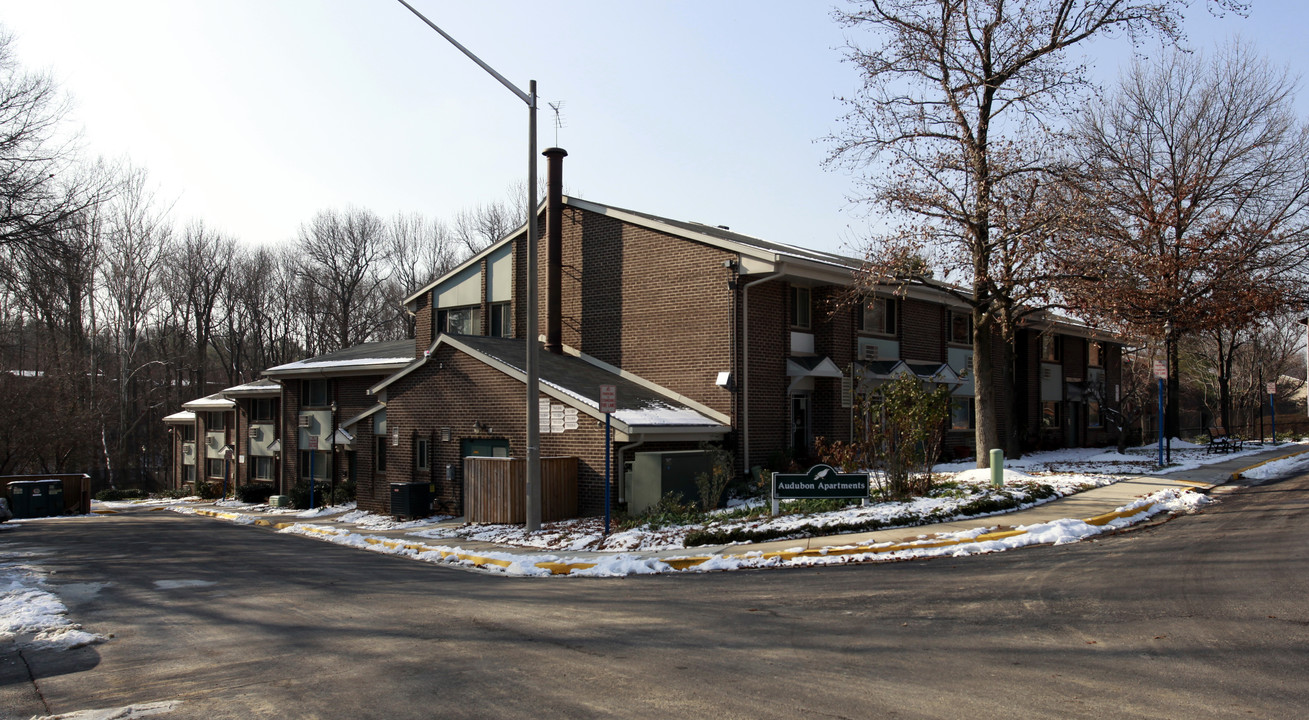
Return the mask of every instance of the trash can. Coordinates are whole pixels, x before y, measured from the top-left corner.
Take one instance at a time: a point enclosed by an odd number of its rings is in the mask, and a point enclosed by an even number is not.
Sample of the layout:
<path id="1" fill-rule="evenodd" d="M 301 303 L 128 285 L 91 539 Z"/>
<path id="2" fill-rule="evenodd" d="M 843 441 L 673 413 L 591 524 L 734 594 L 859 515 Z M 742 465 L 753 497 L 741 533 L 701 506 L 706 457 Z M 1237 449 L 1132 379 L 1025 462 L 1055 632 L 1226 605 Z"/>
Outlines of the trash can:
<path id="1" fill-rule="evenodd" d="M 9 483 L 9 504 L 15 518 L 34 518 L 63 515 L 64 511 L 64 499 L 62 489 L 62 481 L 57 479 L 17 481 Z"/>
<path id="2" fill-rule="evenodd" d="M 411 482 L 407 483 L 390 483 L 391 499 L 390 514 L 398 519 L 415 519 L 427 517 L 430 513 L 431 496 L 429 492 L 429 483 L 423 482 Z"/>

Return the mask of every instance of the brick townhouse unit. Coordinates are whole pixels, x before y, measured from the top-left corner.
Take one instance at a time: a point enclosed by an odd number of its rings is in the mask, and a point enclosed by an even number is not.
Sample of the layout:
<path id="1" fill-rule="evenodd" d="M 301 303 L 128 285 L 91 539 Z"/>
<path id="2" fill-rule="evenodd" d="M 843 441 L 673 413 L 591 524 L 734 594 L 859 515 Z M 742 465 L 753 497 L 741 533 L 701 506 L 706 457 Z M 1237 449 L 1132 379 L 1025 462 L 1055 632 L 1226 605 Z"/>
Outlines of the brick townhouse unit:
<path id="1" fill-rule="evenodd" d="M 703 442 L 721 443 L 734 453 L 739 471 L 811 459 L 814 437 L 849 440 L 857 397 L 902 372 L 953 387 L 954 409 L 947 444 L 956 457 L 972 453 L 971 321 L 967 309 L 943 289 L 912 288 L 849 300 L 859 260 L 764 240 L 712 225 L 673 220 L 561 194 L 563 150 L 551 148 L 538 276 L 543 349 L 540 362 L 541 454 L 576 457 L 579 513 L 603 512 L 605 441 L 599 394 L 601 385 L 617 385 L 618 409 L 612 418 L 615 478 L 641 454 L 695 450 Z M 526 227 L 521 227 L 406 299 L 417 320 L 414 340 L 369 344 L 265 371 L 266 381 L 280 385 L 276 406 L 280 427 L 244 420 L 281 439 L 273 478 L 239 469 L 241 481 L 270 481 L 284 492 L 290 479 L 306 477 L 310 451 L 319 466 L 356 481 L 360 508 L 387 512 L 391 483 L 425 482 L 435 489 L 434 506 L 455 515 L 463 511 L 463 457 L 525 456 Z M 1030 447 L 1104 445 L 1114 439 L 1102 420 L 1116 402 L 1122 349 L 1113 338 L 1067 320 L 1045 317 L 1031 320 L 1019 334 L 1015 370 L 1020 413 L 1000 418 L 1002 436 L 1014 427 Z M 218 395 L 235 402 L 240 413 L 254 412 L 248 389 L 234 388 Z M 613 501 L 627 500 L 622 480 L 611 486 Z"/>

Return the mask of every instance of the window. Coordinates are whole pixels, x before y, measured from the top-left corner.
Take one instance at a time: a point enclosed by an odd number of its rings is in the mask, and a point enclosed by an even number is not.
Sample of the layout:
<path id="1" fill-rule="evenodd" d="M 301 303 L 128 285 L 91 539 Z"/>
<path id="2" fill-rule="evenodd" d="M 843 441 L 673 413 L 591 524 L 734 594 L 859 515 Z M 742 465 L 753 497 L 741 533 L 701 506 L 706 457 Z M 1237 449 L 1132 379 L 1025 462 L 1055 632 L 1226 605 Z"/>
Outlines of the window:
<path id="1" fill-rule="evenodd" d="M 329 381 L 325 379 L 313 379 L 301 381 L 303 382 L 302 390 L 303 394 L 302 401 L 302 405 L 308 407 L 327 407 L 330 403 L 329 394 Z"/>
<path id="2" fill-rule="evenodd" d="M 379 435 L 374 438 L 375 451 L 374 455 L 375 465 L 375 470 L 380 473 L 386 472 L 387 456 L 387 446 L 389 438 L 384 435 Z"/>
<path id="3" fill-rule="evenodd" d="M 790 322 L 791 326 L 801 328 L 809 328 L 811 324 L 811 292 L 809 288 L 790 286 Z"/>
<path id="4" fill-rule="evenodd" d="M 1088 365 L 1092 367 L 1099 367 L 1103 366 L 1103 347 L 1100 342 L 1090 341 L 1088 344 Z"/>
<path id="5" fill-rule="evenodd" d="M 441 326 L 442 331 L 450 334 L 481 335 L 481 306 L 466 306 L 468 307 L 452 308 L 441 311 L 443 315 Z"/>
<path id="6" fill-rule="evenodd" d="M 1059 341 L 1059 337 L 1051 334 L 1042 334 L 1040 337 L 1040 356 L 1043 361 L 1057 362 L 1061 361 L 1061 344 Z"/>
<path id="7" fill-rule="evenodd" d="M 299 474 L 301 479 L 306 480 L 310 478 L 310 461 L 312 457 L 312 466 L 313 476 L 316 481 L 331 478 L 331 452 L 302 450 L 299 453 Z"/>
<path id="8" fill-rule="evenodd" d="M 206 476 L 210 478 L 223 479 L 225 476 L 225 463 L 224 459 L 218 458 L 208 458 L 206 461 Z"/>
<path id="9" fill-rule="evenodd" d="M 1094 398 L 1088 398 L 1086 405 L 1087 407 L 1087 423 L 1088 427 L 1093 427 L 1097 428 L 1103 426 L 1103 419 L 1101 411 L 1101 404 L 1099 400 Z"/>
<path id="10" fill-rule="evenodd" d="M 226 413 L 222 412 L 207 412 L 205 421 L 206 431 L 222 431 L 225 427 L 225 417 Z"/>
<path id="11" fill-rule="evenodd" d="M 510 310 L 510 303 L 505 302 L 490 305 L 490 335 L 494 337 L 512 337 L 512 322 Z"/>
<path id="12" fill-rule="evenodd" d="M 275 400 L 271 398 L 256 398 L 251 401 L 250 414 L 251 422 L 256 423 L 269 423 L 275 421 L 274 404 Z"/>
<path id="13" fill-rule="evenodd" d="M 890 335 L 894 335 L 896 331 L 897 302 L 893 299 L 883 298 L 871 298 L 866 301 L 858 318 L 858 330 L 867 332 Z"/>
<path id="14" fill-rule="evenodd" d="M 974 428 L 974 398 L 962 397 L 960 398 L 953 398 L 951 406 L 951 429 L 956 430 L 966 430 Z"/>
<path id="15" fill-rule="evenodd" d="M 1062 403 L 1055 401 L 1042 402 L 1042 408 L 1041 427 L 1044 429 L 1056 429 L 1062 427 Z"/>
<path id="16" fill-rule="evenodd" d="M 196 430 L 193 424 L 178 425 L 181 439 L 184 442 L 194 442 Z"/>
<path id="17" fill-rule="evenodd" d="M 182 482 L 185 483 L 194 483 L 196 480 L 196 467 L 193 465 L 183 465 Z"/>
<path id="18" fill-rule="evenodd" d="M 274 457 L 254 456 L 250 465 L 251 477 L 258 480 L 274 480 Z"/>
<path id="19" fill-rule="evenodd" d="M 416 441 L 415 453 L 416 469 L 421 471 L 425 471 L 429 469 L 429 441 L 425 438 L 421 438 Z"/>
<path id="20" fill-rule="evenodd" d="M 951 309 L 948 313 L 949 330 L 948 341 L 953 344 L 972 345 L 973 339 L 973 321 L 971 313 Z"/>

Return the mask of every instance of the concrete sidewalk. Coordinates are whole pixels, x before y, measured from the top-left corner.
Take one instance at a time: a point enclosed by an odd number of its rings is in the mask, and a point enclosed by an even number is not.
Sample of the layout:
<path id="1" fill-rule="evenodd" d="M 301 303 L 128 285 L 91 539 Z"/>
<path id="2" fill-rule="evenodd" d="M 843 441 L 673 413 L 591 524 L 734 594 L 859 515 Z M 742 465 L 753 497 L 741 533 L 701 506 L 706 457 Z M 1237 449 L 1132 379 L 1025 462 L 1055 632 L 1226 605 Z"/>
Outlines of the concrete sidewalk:
<path id="1" fill-rule="evenodd" d="M 518 556 L 567 555 L 573 563 L 538 563 L 558 574 L 590 566 L 589 561 L 620 555 L 659 559 L 681 570 L 717 558 L 759 554 L 787 558 L 798 555 L 831 554 L 836 547 L 843 553 L 892 551 L 905 543 L 920 545 L 936 537 L 987 528 L 987 533 L 972 540 L 948 540 L 944 544 L 999 538 L 1022 533 L 1012 528 L 1048 523 L 1064 519 L 1078 519 L 1101 526 L 1119 516 L 1115 510 L 1147 495 L 1167 489 L 1191 489 L 1205 492 L 1238 478 L 1242 472 L 1278 459 L 1308 453 L 1304 447 L 1292 444 L 1199 467 L 1152 476 L 1137 476 L 1018 511 L 936 524 L 810 538 L 653 551 L 563 551 L 495 544 L 462 538 L 443 540 L 418 538 L 410 534 L 413 529 L 376 529 L 325 518 L 302 518 L 215 506 L 195 508 L 196 513 L 277 529 L 297 525 L 319 528 L 323 534 L 350 532 L 413 549 L 458 546 L 460 559 L 470 559 L 476 564 L 505 564 L 489 556 Z M 462 520 L 451 520 L 450 525 L 462 525 Z M 441 522 L 422 529 L 441 528 Z"/>

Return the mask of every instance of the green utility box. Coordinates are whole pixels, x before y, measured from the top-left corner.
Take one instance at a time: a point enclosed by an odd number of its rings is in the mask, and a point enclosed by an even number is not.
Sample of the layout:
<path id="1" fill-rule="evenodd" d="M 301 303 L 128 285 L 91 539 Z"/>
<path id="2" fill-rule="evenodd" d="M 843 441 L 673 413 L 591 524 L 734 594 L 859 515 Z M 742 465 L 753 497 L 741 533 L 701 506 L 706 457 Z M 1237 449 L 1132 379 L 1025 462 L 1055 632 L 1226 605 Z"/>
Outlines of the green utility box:
<path id="1" fill-rule="evenodd" d="M 273 495 L 269 497 L 269 505 L 273 507 L 290 507 L 291 504 L 290 497 L 286 495 Z"/>
<path id="2" fill-rule="evenodd" d="M 9 505 L 15 518 L 36 518 L 62 515 L 64 511 L 63 482 L 57 479 L 44 480 L 18 481 L 9 483 Z"/>

